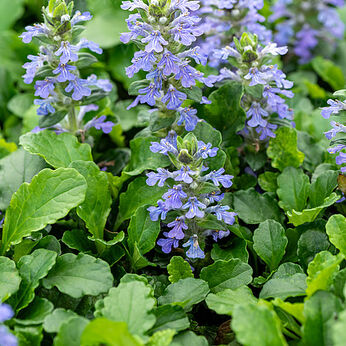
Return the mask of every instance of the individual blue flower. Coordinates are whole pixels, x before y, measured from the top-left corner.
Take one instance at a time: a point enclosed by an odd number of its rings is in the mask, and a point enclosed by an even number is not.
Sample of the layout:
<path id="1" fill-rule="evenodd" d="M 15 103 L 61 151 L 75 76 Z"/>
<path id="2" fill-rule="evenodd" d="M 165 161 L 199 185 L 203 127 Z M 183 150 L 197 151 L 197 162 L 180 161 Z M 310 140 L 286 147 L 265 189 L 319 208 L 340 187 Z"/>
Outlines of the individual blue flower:
<path id="1" fill-rule="evenodd" d="M 163 96 L 162 101 L 163 102 L 165 103 L 168 102 L 167 107 L 167 109 L 169 109 L 173 110 L 179 108 L 184 100 L 186 100 L 187 96 L 187 95 L 182 92 L 178 91 L 176 88 L 171 85 L 170 84 L 169 90 L 168 88 L 167 94 Z"/>
<path id="2" fill-rule="evenodd" d="M 157 172 L 158 173 L 152 172 L 147 173 L 148 180 L 147 178 L 146 183 L 149 186 L 154 186 L 157 182 L 159 187 L 163 187 L 167 179 L 172 177 L 172 174 L 167 170 L 163 168 L 159 168 L 158 167 Z"/>
<path id="3" fill-rule="evenodd" d="M 207 159 L 209 157 L 215 157 L 217 154 L 218 150 L 219 149 L 215 147 L 213 148 L 211 143 L 206 144 L 202 141 L 198 141 L 198 153 L 203 159 Z"/>
<path id="4" fill-rule="evenodd" d="M 185 122 L 185 127 L 186 131 L 193 131 L 195 128 L 199 120 L 199 118 L 195 115 L 197 114 L 197 110 L 189 107 L 190 108 L 181 108 L 179 111 L 180 117 L 177 123 L 179 125 L 183 125 Z"/>
<path id="5" fill-rule="evenodd" d="M 235 221 L 235 217 L 237 214 L 233 212 L 229 212 L 227 211 L 231 208 L 228 206 L 224 206 L 219 205 L 211 207 L 210 208 L 211 213 L 215 214 L 218 220 L 221 221 L 223 220 L 226 223 L 230 225 L 233 225 Z"/>
<path id="6" fill-rule="evenodd" d="M 104 115 L 103 116 L 97 117 L 96 117 L 91 120 L 84 126 L 84 130 L 87 130 L 93 127 L 98 130 L 102 130 L 105 134 L 107 134 L 111 133 L 112 130 L 115 125 L 113 122 L 109 121 L 104 121 L 108 118 Z"/>
<path id="7" fill-rule="evenodd" d="M 252 118 L 246 123 L 251 127 L 255 127 L 260 126 L 264 127 L 267 125 L 267 121 L 262 118 L 264 117 L 268 117 L 269 113 L 265 110 L 263 109 L 259 103 L 255 102 L 253 102 L 247 113 L 246 112 L 248 118 Z"/>
<path id="8" fill-rule="evenodd" d="M 338 114 L 340 111 L 345 110 L 346 110 L 346 105 L 345 103 L 338 100 L 329 99 L 327 102 L 329 105 L 329 107 L 323 107 L 321 113 L 324 118 L 327 119 L 333 114 Z"/>
<path id="9" fill-rule="evenodd" d="M 35 85 L 36 93 L 35 91 L 35 96 L 38 96 L 44 99 L 48 98 L 49 96 L 54 95 L 55 83 L 55 79 L 47 77 L 46 79 L 41 81 L 37 81 Z"/>
<path id="10" fill-rule="evenodd" d="M 9 331 L 5 326 L 1 325 L 0 326 L 0 346 L 17 346 L 18 344 L 16 337 L 12 334 Z M 5 304 L 0 304 L 0 323 L 2 323 L 6 321 L 11 319 L 14 315 L 14 313 L 12 309 L 9 305 Z"/>
<path id="11" fill-rule="evenodd" d="M 160 32 L 158 30 L 154 30 L 156 31 L 151 32 L 149 36 L 146 37 L 141 40 L 142 43 L 147 43 L 146 48 L 145 46 L 145 51 L 150 52 L 154 51 L 159 53 L 163 51 L 163 46 L 167 45 L 168 43 L 162 36 Z"/>
<path id="12" fill-rule="evenodd" d="M 271 130 L 276 130 L 278 125 L 272 124 L 268 122 L 265 127 L 259 126 L 256 128 L 256 132 L 261 135 L 260 136 L 259 139 L 262 140 L 266 139 L 267 138 L 274 138 L 276 137 L 274 132 Z"/>
<path id="13" fill-rule="evenodd" d="M 57 81 L 61 83 L 63 82 L 70 81 L 76 79 L 76 75 L 71 73 L 70 71 L 74 71 L 78 68 L 75 66 L 74 66 L 66 64 L 62 64 L 60 63 L 58 67 L 54 70 L 53 71 L 54 74 L 59 74 L 57 78 Z"/>
<path id="14" fill-rule="evenodd" d="M 81 22 L 89 21 L 94 17 L 89 13 L 91 12 L 87 12 L 81 13 L 80 11 L 76 11 L 75 15 L 72 17 L 71 21 L 71 25 L 73 26 L 78 23 Z"/>
<path id="15" fill-rule="evenodd" d="M 158 68 L 162 69 L 164 75 L 168 76 L 172 74 L 177 74 L 179 71 L 179 63 L 181 63 L 181 60 L 170 52 L 171 51 L 165 51 L 162 56 L 162 58 L 158 64 L 157 65 Z"/>
<path id="16" fill-rule="evenodd" d="M 205 176 L 204 177 L 205 180 L 210 180 L 213 182 L 215 186 L 219 186 L 221 184 L 222 186 L 226 188 L 230 188 L 232 186 L 232 182 L 233 176 L 229 175 L 223 175 L 224 171 L 225 172 L 224 168 L 220 168 L 219 170 L 210 172 L 210 173 Z"/>
<path id="17" fill-rule="evenodd" d="M 198 238 L 197 235 L 195 235 L 189 239 L 184 245 L 183 243 L 183 247 L 190 247 L 186 253 L 187 257 L 195 259 L 195 258 L 199 258 L 201 259 L 205 258 L 205 255 L 203 251 L 200 247 L 198 242 Z"/>
<path id="18" fill-rule="evenodd" d="M 185 235 L 183 230 L 187 230 L 188 228 L 184 220 L 184 217 L 177 217 L 174 221 L 169 223 L 167 226 L 169 227 L 173 227 L 169 232 L 167 236 L 170 238 L 180 239 L 184 239 Z"/>
<path id="19" fill-rule="evenodd" d="M 251 68 L 248 74 L 243 77 L 247 80 L 251 80 L 249 86 L 254 86 L 260 84 L 264 85 L 267 84 L 266 78 L 267 76 L 267 74 L 262 72 L 257 69 L 259 68 Z"/>
<path id="20" fill-rule="evenodd" d="M 80 49 L 87 48 L 91 51 L 98 54 L 102 54 L 103 52 L 102 48 L 96 43 L 83 38 L 82 38 L 78 44 L 76 46 L 76 51 L 79 51 Z"/>
<path id="21" fill-rule="evenodd" d="M 195 197 L 190 197 L 187 203 L 183 205 L 182 209 L 189 209 L 187 213 L 185 215 L 186 218 L 191 219 L 195 217 L 203 218 L 205 213 L 204 212 L 203 210 L 199 210 L 201 209 L 205 209 L 206 207 L 206 205 L 201 202 Z"/>
<path id="22" fill-rule="evenodd" d="M 102 90 L 106 92 L 111 92 L 113 88 L 113 86 L 111 82 L 107 79 L 98 79 L 96 75 L 95 74 L 91 74 L 87 79 L 86 85 L 93 86 L 95 86 Z"/>
<path id="23" fill-rule="evenodd" d="M 161 220 L 165 220 L 166 218 L 167 213 L 169 210 L 166 205 L 162 200 L 158 200 L 157 204 L 159 205 L 156 207 L 152 206 L 147 209 L 149 211 L 151 220 L 153 221 L 157 221 L 161 215 Z"/>
<path id="24" fill-rule="evenodd" d="M 172 247 L 177 248 L 179 245 L 179 240 L 177 239 L 168 237 L 168 233 L 164 231 L 163 235 L 169 238 L 162 238 L 158 239 L 157 244 L 162 247 L 162 251 L 167 254 L 171 252 L 172 251 Z"/>
<path id="25" fill-rule="evenodd" d="M 175 146 L 166 138 L 165 138 L 158 142 L 151 142 L 150 150 L 154 153 L 160 153 L 166 155 L 170 152 L 177 154 L 178 152 Z"/>
<path id="26" fill-rule="evenodd" d="M 196 174 L 196 172 L 191 170 L 189 166 L 184 166 L 178 171 L 176 171 L 174 172 L 175 176 L 174 180 L 177 181 L 182 181 L 188 184 L 189 184 L 193 182 L 193 178 L 190 176 Z"/>
<path id="27" fill-rule="evenodd" d="M 205 235 L 210 236 L 210 235 L 212 236 L 214 241 L 216 242 L 220 239 L 227 238 L 225 237 L 229 236 L 230 232 L 229 230 L 224 231 L 222 230 L 207 230 L 205 233 Z"/>
<path id="28" fill-rule="evenodd" d="M 338 134 L 336 133 L 346 133 L 346 126 L 334 121 L 331 122 L 332 128 L 331 130 L 324 133 L 327 139 L 331 140 L 333 138 Z"/>
<path id="29" fill-rule="evenodd" d="M 42 35 L 48 32 L 48 29 L 45 24 L 34 24 L 34 26 L 26 26 L 25 28 L 26 32 L 24 32 L 18 37 L 22 38 L 23 42 L 26 43 L 26 44 L 31 42 L 34 36 L 35 37 L 41 35 Z"/>
<path id="30" fill-rule="evenodd" d="M 173 188 L 169 189 L 163 196 L 164 197 L 166 206 L 171 209 L 177 209 L 181 208 L 183 204 L 181 200 L 181 199 L 185 199 L 188 195 L 184 192 L 181 184 L 177 184 L 179 185 L 174 185 Z"/>
<path id="31" fill-rule="evenodd" d="M 55 113 L 56 109 L 52 106 L 52 102 L 54 102 L 54 99 L 52 98 L 48 98 L 46 99 L 36 99 L 34 100 L 34 104 L 39 106 L 39 108 L 37 110 L 37 114 L 40 115 L 44 116 L 49 114 L 50 113 Z"/>
<path id="32" fill-rule="evenodd" d="M 205 197 L 212 203 L 215 202 L 219 202 L 223 200 L 224 198 L 224 193 L 222 193 L 219 191 L 214 191 L 210 193 Z"/>
<path id="33" fill-rule="evenodd" d="M 62 64 L 66 64 L 71 61 L 71 62 L 75 62 L 78 61 L 78 55 L 75 53 L 79 50 L 78 49 L 77 47 L 70 44 L 70 42 L 66 41 L 62 41 L 60 47 L 55 53 L 56 56 L 62 56 L 60 57 L 60 61 Z"/>
<path id="34" fill-rule="evenodd" d="M 65 89 L 65 91 L 69 93 L 73 91 L 72 96 L 73 100 L 79 101 L 84 97 L 90 96 L 91 95 L 91 91 L 87 86 L 86 88 L 87 81 L 82 79 L 76 78 L 75 80 L 71 81 Z"/>
<path id="35" fill-rule="evenodd" d="M 47 59 L 46 55 L 40 54 L 38 56 L 28 55 L 28 59 L 32 62 L 28 62 L 23 65 L 23 68 L 27 70 L 25 75 L 23 75 L 25 85 L 26 84 L 31 84 L 33 81 L 35 77 L 38 70 L 42 67 L 43 67 L 44 63 Z"/>

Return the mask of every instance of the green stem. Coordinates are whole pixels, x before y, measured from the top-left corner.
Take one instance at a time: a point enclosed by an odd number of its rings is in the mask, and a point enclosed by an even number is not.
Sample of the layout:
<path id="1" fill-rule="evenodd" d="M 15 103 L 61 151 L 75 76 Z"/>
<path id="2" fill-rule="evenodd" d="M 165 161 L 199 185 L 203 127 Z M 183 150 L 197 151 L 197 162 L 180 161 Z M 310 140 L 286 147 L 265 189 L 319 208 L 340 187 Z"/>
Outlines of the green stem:
<path id="1" fill-rule="evenodd" d="M 75 108 L 73 105 L 69 110 L 68 115 L 69 127 L 71 132 L 74 133 L 78 130 L 77 120 L 75 112 Z"/>

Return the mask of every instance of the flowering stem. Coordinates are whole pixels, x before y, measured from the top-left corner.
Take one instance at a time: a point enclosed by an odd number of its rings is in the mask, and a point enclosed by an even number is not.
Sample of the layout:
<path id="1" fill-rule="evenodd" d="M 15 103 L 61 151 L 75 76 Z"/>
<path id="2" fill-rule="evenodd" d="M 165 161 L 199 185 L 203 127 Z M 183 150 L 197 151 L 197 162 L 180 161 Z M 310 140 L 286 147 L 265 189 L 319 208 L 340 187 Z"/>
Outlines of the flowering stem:
<path id="1" fill-rule="evenodd" d="M 75 111 L 75 107 L 71 107 L 69 110 L 68 114 L 69 128 L 72 133 L 74 133 L 76 132 L 78 128 L 76 116 Z"/>

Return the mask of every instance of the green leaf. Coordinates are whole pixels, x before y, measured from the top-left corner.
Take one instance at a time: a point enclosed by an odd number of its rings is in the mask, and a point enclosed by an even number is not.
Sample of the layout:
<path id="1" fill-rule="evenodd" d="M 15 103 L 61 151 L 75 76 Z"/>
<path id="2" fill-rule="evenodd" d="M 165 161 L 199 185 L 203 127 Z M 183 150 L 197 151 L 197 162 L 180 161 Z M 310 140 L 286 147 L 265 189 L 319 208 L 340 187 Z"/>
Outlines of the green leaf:
<path id="1" fill-rule="evenodd" d="M 33 302 L 25 309 L 20 311 L 20 312 L 15 320 L 16 323 L 23 325 L 39 325 L 43 323 L 45 318 L 54 310 L 54 306 L 48 299 L 42 298 L 36 296 Z"/>
<path id="2" fill-rule="evenodd" d="M 304 345 L 309 346 L 318 346 L 333 345 L 333 326 L 335 322 L 335 316 L 342 308 L 339 299 L 329 292 L 323 291 L 318 291 L 309 299 L 304 303 L 304 310 L 305 322 L 303 326 L 303 336 L 302 340 Z"/>
<path id="3" fill-rule="evenodd" d="M 2 302 L 9 298 L 13 294 L 18 290 L 21 280 L 18 271 L 14 262 L 6 257 L 0 257 L 0 301 Z"/>
<path id="4" fill-rule="evenodd" d="M 83 161 L 92 161 L 91 150 L 90 146 L 87 144 L 80 144 L 75 136 L 69 133 L 63 133 L 59 135 L 52 131 L 45 130 L 37 133 L 28 133 L 20 137 L 20 143 L 24 149 L 28 151 L 32 154 L 38 155 L 44 158 L 46 162 L 55 168 L 63 167 L 67 168 L 74 161 L 82 160 Z"/>
<path id="5" fill-rule="evenodd" d="M 24 0 L 2 0 L 0 3 L 0 31 L 9 30 L 16 21 L 18 19 L 23 15 L 24 11 L 23 4 L 24 4 Z"/>
<path id="6" fill-rule="evenodd" d="M 323 204 L 325 199 L 330 196 L 335 189 L 338 185 L 337 179 L 339 174 L 337 171 L 328 170 L 320 174 L 315 181 L 311 184 L 311 190 L 309 198 L 309 203 L 312 208 L 317 207 Z"/>
<path id="7" fill-rule="evenodd" d="M 272 159 L 272 167 L 277 168 L 282 172 L 285 168 L 290 166 L 298 168 L 303 163 L 305 155 L 297 149 L 297 133 L 295 129 L 287 127 L 280 127 L 276 132 L 276 137 L 270 139 L 269 145 L 267 149 L 267 153 L 268 157 Z"/>
<path id="8" fill-rule="evenodd" d="M 167 156 L 159 153 L 154 153 L 150 151 L 151 142 L 158 142 L 158 137 L 138 137 L 130 141 L 131 157 L 129 163 L 124 170 L 125 173 L 129 175 L 134 176 L 141 174 L 144 170 L 155 170 L 158 168 L 162 168 L 166 167 L 170 165 L 170 161 Z"/>
<path id="9" fill-rule="evenodd" d="M 234 210 L 243 221 L 249 224 L 258 224 L 268 219 L 272 219 L 277 221 L 281 221 L 281 215 L 280 210 L 275 199 L 268 193 L 260 194 L 253 188 L 249 188 L 251 189 L 238 191 L 234 195 Z"/>
<path id="10" fill-rule="evenodd" d="M 167 329 L 172 329 L 176 331 L 181 331 L 189 328 L 190 324 L 189 320 L 184 310 L 180 305 L 167 304 L 157 307 L 153 312 L 156 318 L 156 322 L 152 329 L 153 333 L 154 332 Z"/>
<path id="11" fill-rule="evenodd" d="M 303 324 L 305 318 L 304 317 L 303 313 L 304 303 L 297 303 L 283 302 L 281 299 L 277 298 L 276 299 L 272 301 L 273 305 L 280 307 L 283 310 L 291 315 L 298 321 Z"/>
<path id="12" fill-rule="evenodd" d="M 236 305 L 233 312 L 231 326 L 236 335 L 237 340 L 242 344 L 248 346 L 282 346 L 287 344 L 281 330 L 280 320 L 276 315 L 274 311 L 269 309 L 266 304 L 248 304 L 244 305 Z"/>
<path id="13" fill-rule="evenodd" d="M 330 242 L 338 249 L 340 250 L 344 257 L 346 257 L 346 218 L 342 215 L 338 214 L 340 215 L 334 215 L 330 217 L 326 225 L 326 231 L 329 237 Z"/>
<path id="14" fill-rule="evenodd" d="M 260 174 L 258 178 L 258 183 L 260 186 L 262 190 L 269 192 L 276 192 L 277 188 L 278 188 L 277 183 L 278 173 L 270 172 L 266 172 L 261 174 Z"/>
<path id="15" fill-rule="evenodd" d="M 97 302 L 96 309 L 96 317 L 102 316 L 113 321 L 122 322 L 126 322 L 128 326 L 130 333 L 142 337 L 148 330 L 154 326 L 156 318 L 151 312 L 157 302 L 152 296 L 152 287 L 141 281 L 134 280 L 127 282 L 121 282 L 118 287 L 111 289 L 108 295 L 101 301 Z"/>
<path id="16" fill-rule="evenodd" d="M 324 58 L 320 56 L 316 57 L 312 60 L 312 65 L 314 69 L 321 78 L 331 86 L 332 86 L 334 90 L 339 90 L 343 88 L 345 83 L 345 81 L 343 73 L 341 68 L 337 66 L 331 61 Z"/>
<path id="17" fill-rule="evenodd" d="M 213 147 L 220 147 L 220 146 L 222 142 L 222 137 L 221 133 L 210 125 L 209 123 L 205 122 L 198 122 L 193 132 L 197 139 L 206 143 L 211 143 Z"/>
<path id="18" fill-rule="evenodd" d="M 172 283 L 178 282 L 179 280 L 191 277 L 194 277 L 192 271 L 190 264 L 181 257 L 179 256 L 173 256 L 170 261 L 169 265 L 167 266 L 167 270 L 169 274 L 170 275 L 168 279 Z"/>
<path id="19" fill-rule="evenodd" d="M 67 215 L 70 210 L 80 204 L 84 200 L 87 185 L 85 180 L 75 169 L 70 169 L 60 168 L 55 171 L 48 169 L 44 169 L 36 176 L 32 180 L 30 184 L 26 183 L 22 184 L 18 191 L 12 197 L 9 208 L 7 209 L 2 236 L 2 253 L 6 252 L 11 244 L 17 244 L 21 241 L 23 237 L 29 236 L 32 232 L 40 230 L 48 224 L 53 224 L 59 219 Z"/>
<path id="20" fill-rule="evenodd" d="M 24 182 L 30 182 L 34 176 L 42 170 L 46 165 L 42 158 L 30 154 L 22 149 L 20 149 L 0 160 L 0 209 L 3 210 L 8 208 L 12 196 Z"/>
<path id="21" fill-rule="evenodd" d="M 338 319 L 332 326 L 332 333 L 333 345 L 336 346 L 344 346 L 344 345 L 346 338 L 346 327 L 345 329 L 346 321 L 346 310 L 343 311 L 339 313 Z"/>
<path id="22" fill-rule="evenodd" d="M 78 316 L 76 313 L 71 310 L 66 310 L 61 308 L 57 308 L 59 309 L 56 309 L 44 319 L 43 327 L 46 332 L 49 333 L 57 333 L 60 329 L 61 325 L 66 322 L 70 319 Z"/>
<path id="23" fill-rule="evenodd" d="M 279 206 L 286 211 L 290 211 L 293 209 L 299 211 L 303 210 L 306 206 L 308 197 L 310 192 L 310 185 L 309 178 L 301 169 L 297 169 L 293 167 L 286 167 L 283 171 L 279 176 L 277 180 L 278 185 L 277 194 L 280 199 Z"/>
<path id="24" fill-rule="evenodd" d="M 69 167 L 76 169 L 85 179 L 87 183 L 87 187 L 85 199 L 77 208 L 77 213 L 80 218 L 85 221 L 86 226 L 96 239 L 103 239 L 103 235 L 106 222 L 111 209 L 112 200 L 107 176 L 105 172 L 101 172 L 98 167 L 94 162 L 80 161 L 75 161 Z"/>
<path id="25" fill-rule="evenodd" d="M 130 218 L 136 211 L 140 207 L 147 204 L 154 205 L 158 202 L 156 201 L 161 198 L 166 189 L 156 186 L 148 186 L 146 183 L 146 177 L 137 177 L 134 181 L 130 183 L 126 192 L 120 194 L 119 212 L 116 225 L 119 226 L 124 221 Z M 115 225 L 115 229 L 117 228 Z"/>
<path id="26" fill-rule="evenodd" d="M 173 339 L 174 334 L 175 336 L 175 331 L 173 330 L 167 329 L 165 330 L 159 331 L 152 335 L 147 345 L 150 346 L 170 346 Z"/>
<path id="27" fill-rule="evenodd" d="M 209 99 L 212 103 L 204 107 L 206 111 L 204 117 L 213 127 L 222 132 L 224 138 L 226 138 L 243 129 L 245 125 L 246 117 L 245 111 L 241 108 L 240 103 L 243 93 L 243 87 L 241 83 L 232 81 L 225 84 L 210 94 Z"/>
<path id="28" fill-rule="evenodd" d="M 287 262 L 289 263 L 283 263 L 268 281 L 264 284 L 262 289 L 260 293 L 260 298 L 264 299 L 273 298 L 279 298 L 283 300 L 289 297 L 304 296 L 307 287 L 306 282 L 306 278 L 307 278 L 302 269 L 299 265 Z"/>
<path id="29" fill-rule="evenodd" d="M 200 277 L 204 280 L 208 282 L 210 290 L 214 293 L 219 292 L 225 289 L 236 289 L 244 285 L 249 284 L 252 280 L 252 267 L 238 259 L 231 259 L 228 261 L 223 261 L 221 260 L 217 261 L 211 265 L 206 267 L 201 270 Z"/>
<path id="30" fill-rule="evenodd" d="M 247 242 L 243 239 L 239 238 L 235 238 L 232 242 L 231 246 L 226 248 L 221 248 L 218 244 L 214 244 L 211 252 L 211 256 L 214 261 L 221 260 L 227 261 L 233 258 L 237 258 L 246 263 L 247 263 L 249 258 L 249 254 L 247 250 Z"/>
<path id="31" fill-rule="evenodd" d="M 174 337 L 173 341 L 170 346 L 187 346 L 185 345 L 194 346 L 209 346 L 208 342 L 204 336 L 199 335 L 197 336 L 194 332 L 190 331 L 186 331 L 186 332 L 180 334 Z"/>
<path id="32" fill-rule="evenodd" d="M 259 227 L 255 230 L 253 238 L 254 243 L 253 247 L 256 252 L 261 258 L 269 267 L 271 271 L 275 270 L 278 266 L 284 255 L 288 240 L 285 234 L 285 231 L 281 224 L 273 220 L 267 220 L 259 225 Z"/>
<path id="33" fill-rule="evenodd" d="M 335 273 L 339 270 L 339 264 L 343 261 L 343 256 L 340 255 L 334 256 L 328 251 L 322 251 L 315 256 L 314 260 L 310 262 L 307 272 L 308 273 L 306 294 L 309 296 L 313 295 L 317 290 L 328 290 L 333 282 L 333 277 Z"/>
<path id="34" fill-rule="evenodd" d="M 67 294 L 75 298 L 80 298 L 84 295 L 91 295 L 95 296 L 108 291 L 113 284 L 113 278 L 108 264 L 100 259 L 81 253 L 78 255 L 68 253 L 58 257 L 56 264 L 43 281 L 44 287 L 49 289 L 55 286 L 63 293 Z"/>
<path id="35" fill-rule="evenodd" d="M 141 344 L 129 333 L 128 328 L 126 323 L 122 322 L 116 322 L 109 320 L 105 318 L 97 318 L 88 324 L 84 330 L 81 337 L 81 346 L 96 346 L 100 345 L 111 346 L 140 346 Z"/>
<path id="36" fill-rule="evenodd" d="M 293 224 L 294 226 L 298 226 L 303 224 L 305 223 L 312 222 L 315 220 L 322 210 L 334 204 L 334 203 L 340 199 L 340 196 L 335 193 L 332 193 L 329 197 L 325 199 L 323 204 L 318 207 L 313 208 L 309 209 L 305 209 L 300 212 L 301 211 L 292 210 L 291 212 L 287 212 L 287 215 L 289 219 L 289 222 Z"/>
<path id="37" fill-rule="evenodd" d="M 215 294 L 211 293 L 206 297 L 206 302 L 209 308 L 213 310 L 217 313 L 221 315 L 232 315 L 234 310 L 235 306 L 243 304 L 256 303 L 257 301 L 250 288 L 246 286 L 242 286 L 234 290 L 232 289 L 226 289 Z"/>
<path id="38" fill-rule="evenodd" d="M 70 319 L 63 323 L 62 324 L 57 335 L 54 339 L 54 346 L 81 346 L 81 337 L 84 330 L 89 323 L 88 319 L 78 316 Z"/>
<path id="39" fill-rule="evenodd" d="M 160 223 L 152 221 L 147 210 L 148 206 L 139 207 L 136 212 L 132 217 L 128 229 L 128 244 L 132 254 L 136 243 L 140 254 L 144 255 L 155 247 L 156 241 L 160 231 Z"/>
<path id="40" fill-rule="evenodd" d="M 18 311 L 28 306 L 30 302 L 34 299 L 35 295 L 35 290 L 38 286 L 40 280 L 46 276 L 55 263 L 57 255 L 56 252 L 44 249 L 38 249 L 31 254 L 23 257 L 19 260 L 18 264 L 18 268 L 20 275 L 22 279 L 19 289 L 16 294 L 11 297 L 9 301 L 11 306 Z"/>
<path id="41" fill-rule="evenodd" d="M 15 334 L 17 338 L 18 342 L 20 346 L 40 346 L 43 338 L 42 330 L 42 326 L 22 326 L 16 325 L 14 329 L 15 329 Z"/>
<path id="42" fill-rule="evenodd" d="M 171 284 L 165 289 L 164 293 L 158 300 L 159 305 L 171 304 L 176 303 L 184 308 L 184 310 L 188 312 L 192 309 L 193 305 L 197 304 L 205 299 L 205 298 L 209 292 L 208 284 L 204 280 L 191 278 L 185 278 L 187 279 L 182 279 L 175 283 Z"/>

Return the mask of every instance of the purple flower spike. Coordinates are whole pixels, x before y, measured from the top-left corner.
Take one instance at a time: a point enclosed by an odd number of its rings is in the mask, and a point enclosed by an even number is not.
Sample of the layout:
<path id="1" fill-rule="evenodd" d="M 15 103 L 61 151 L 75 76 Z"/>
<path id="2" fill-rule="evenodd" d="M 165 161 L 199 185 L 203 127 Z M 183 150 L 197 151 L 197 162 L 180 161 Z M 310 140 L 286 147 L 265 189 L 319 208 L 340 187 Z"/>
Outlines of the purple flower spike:
<path id="1" fill-rule="evenodd" d="M 183 191 L 181 184 L 173 186 L 173 188 L 168 190 L 163 196 L 164 197 L 166 206 L 171 209 L 177 209 L 181 208 L 183 204 L 181 200 L 187 198 L 187 194 Z"/>
<path id="2" fill-rule="evenodd" d="M 195 235 L 189 239 L 184 245 L 183 243 L 183 247 L 187 247 L 190 246 L 190 247 L 186 253 L 186 255 L 190 258 L 198 258 L 202 259 L 205 258 L 205 255 L 203 251 L 200 247 L 198 242 L 198 238 L 197 235 Z"/>
<path id="3" fill-rule="evenodd" d="M 175 249 L 176 248 L 179 246 L 179 240 L 174 238 L 160 238 L 157 242 L 158 245 L 162 247 L 162 251 L 167 254 L 171 252 L 172 250 L 172 245 Z M 169 236 L 167 232 L 164 232 L 163 235 L 167 237 Z"/>
<path id="4" fill-rule="evenodd" d="M 184 217 L 178 217 L 172 222 L 167 225 L 169 227 L 173 227 L 168 234 L 168 237 L 178 239 L 184 239 L 185 235 L 183 231 L 188 229 L 188 227 L 185 223 L 184 221 Z"/>
<path id="5" fill-rule="evenodd" d="M 70 61 L 75 62 L 78 60 L 78 55 L 75 53 L 78 51 L 78 47 L 72 45 L 67 41 L 63 41 L 61 44 L 60 48 L 55 53 L 56 56 L 62 56 L 60 57 L 60 61 L 62 64 L 66 64 Z"/>
<path id="6" fill-rule="evenodd" d="M 191 219 L 195 217 L 203 218 L 205 213 L 201 210 L 198 208 L 205 209 L 206 207 L 206 205 L 199 201 L 198 200 L 196 197 L 190 197 L 188 201 L 182 208 L 185 209 L 189 209 L 185 216 L 186 218 Z"/>

